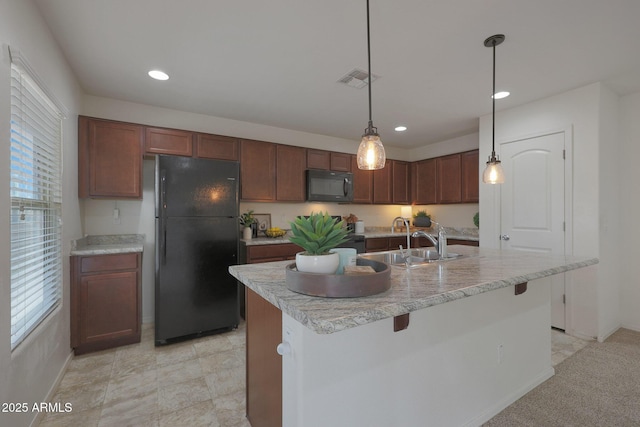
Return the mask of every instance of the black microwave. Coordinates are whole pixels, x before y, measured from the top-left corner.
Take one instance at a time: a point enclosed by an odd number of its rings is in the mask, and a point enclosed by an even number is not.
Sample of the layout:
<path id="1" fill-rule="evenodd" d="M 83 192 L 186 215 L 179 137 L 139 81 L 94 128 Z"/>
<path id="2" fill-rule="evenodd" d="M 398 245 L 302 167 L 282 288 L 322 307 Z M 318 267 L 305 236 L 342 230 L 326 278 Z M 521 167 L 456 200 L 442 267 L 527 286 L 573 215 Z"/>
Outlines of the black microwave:
<path id="1" fill-rule="evenodd" d="M 353 202 L 353 174 L 348 172 L 337 172 L 322 170 L 307 169 L 306 173 L 307 191 L 307 201 L 338 202 Z"/>

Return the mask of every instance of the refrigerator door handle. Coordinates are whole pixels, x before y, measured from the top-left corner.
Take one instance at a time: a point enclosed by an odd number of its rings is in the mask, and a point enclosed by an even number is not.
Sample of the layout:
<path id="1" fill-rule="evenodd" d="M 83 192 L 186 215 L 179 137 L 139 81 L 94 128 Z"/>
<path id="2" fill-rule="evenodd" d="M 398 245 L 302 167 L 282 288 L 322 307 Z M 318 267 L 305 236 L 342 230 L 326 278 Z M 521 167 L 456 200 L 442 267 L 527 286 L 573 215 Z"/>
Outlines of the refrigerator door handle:
<path id="1" fill-rule="evenodd" d="M 166 236 L 167 232 L 166 215 L 166 171 L 162 169 L 160 180 L 160 212 L 161 222 L 162 228 L 160 233 L 161 243 L 160 241 L 161 264 L 164 265 L 166 264 Z"/>

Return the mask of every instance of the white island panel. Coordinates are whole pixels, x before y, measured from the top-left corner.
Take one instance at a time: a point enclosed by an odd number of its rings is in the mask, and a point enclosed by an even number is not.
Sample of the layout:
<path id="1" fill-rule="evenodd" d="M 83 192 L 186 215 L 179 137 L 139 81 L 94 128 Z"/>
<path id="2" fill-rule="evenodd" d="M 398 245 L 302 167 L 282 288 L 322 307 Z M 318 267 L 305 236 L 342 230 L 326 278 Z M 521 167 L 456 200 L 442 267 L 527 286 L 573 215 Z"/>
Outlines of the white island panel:
<path id="1" fill-rule="evenodd" d="M 513 286 L 412 312 L 408 330 L 393 332 L 393 318 L 384 319 L 334 334 L 317 334 L 283 312 L 283 339 L 291 344 L 292 354 L 283 356 L 283 426 L 327 427 L 414 426 L 476 426 L 489 419 L 530 390 L 553 375 L 550 344 L 550 283 L 548 277 L 531 281 L 525 294 L 514 295 Z"/>

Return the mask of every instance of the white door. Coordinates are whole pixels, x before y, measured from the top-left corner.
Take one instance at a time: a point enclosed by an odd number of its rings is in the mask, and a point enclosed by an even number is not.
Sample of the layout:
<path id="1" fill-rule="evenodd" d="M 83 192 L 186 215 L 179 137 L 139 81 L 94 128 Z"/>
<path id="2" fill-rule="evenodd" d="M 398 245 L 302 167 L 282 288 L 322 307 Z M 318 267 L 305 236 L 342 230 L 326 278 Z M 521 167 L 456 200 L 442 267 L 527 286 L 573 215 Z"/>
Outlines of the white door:
<path id="1" fill-rule="evenodd" d="M 565 173 L 564 166 L 565 132 L 557 132 L 501 144 L 501 158 L 505 174 L 505 183 L 501 185 L 501 248 L 506 249 L 561 254 L 565 254 Z M 552 286 L 552 326 L 565 330 L 564 283 L 564 274 L 551 276 Z"/>

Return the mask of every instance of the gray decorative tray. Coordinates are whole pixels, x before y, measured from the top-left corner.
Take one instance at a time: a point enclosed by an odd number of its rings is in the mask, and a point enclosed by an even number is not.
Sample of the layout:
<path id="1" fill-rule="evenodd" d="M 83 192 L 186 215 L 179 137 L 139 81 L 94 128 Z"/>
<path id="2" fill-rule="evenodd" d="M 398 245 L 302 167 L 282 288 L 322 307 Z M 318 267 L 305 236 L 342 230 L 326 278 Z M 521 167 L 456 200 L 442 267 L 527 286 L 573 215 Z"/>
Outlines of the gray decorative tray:
<path id="1" fill-rule="evenodd" d="M 390 288 L 390 277 L 391 269 L 389 265 L 383 262 L 358 258 L 355 265 L 362 266 L 371 266 L 376 273 L 361 275 L 333 275 L 301 272 L 297 271 L 295 263 L 286 266 L 286 284 L 288 289 L 295 292 L 313 296 L 337 298 L 364 297 L 384 292 Z"/>

